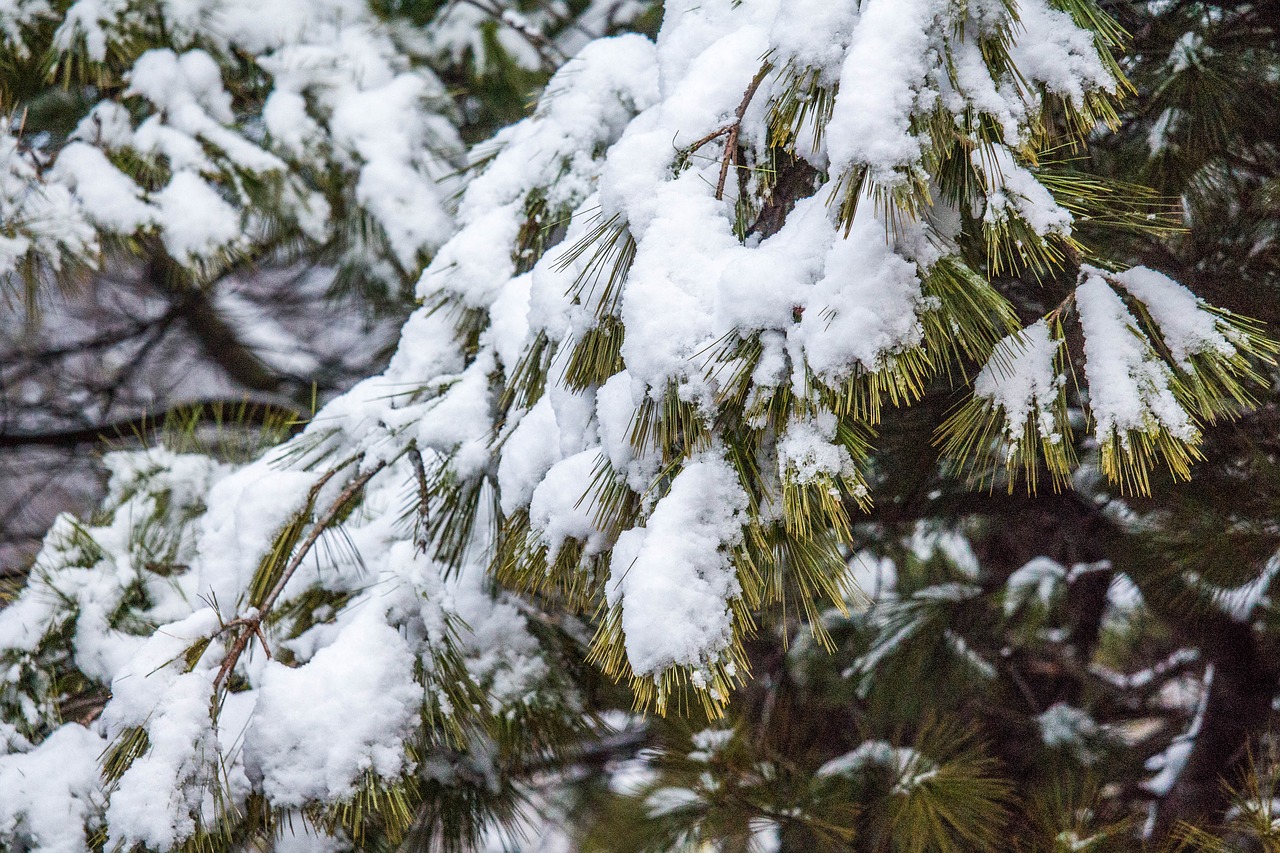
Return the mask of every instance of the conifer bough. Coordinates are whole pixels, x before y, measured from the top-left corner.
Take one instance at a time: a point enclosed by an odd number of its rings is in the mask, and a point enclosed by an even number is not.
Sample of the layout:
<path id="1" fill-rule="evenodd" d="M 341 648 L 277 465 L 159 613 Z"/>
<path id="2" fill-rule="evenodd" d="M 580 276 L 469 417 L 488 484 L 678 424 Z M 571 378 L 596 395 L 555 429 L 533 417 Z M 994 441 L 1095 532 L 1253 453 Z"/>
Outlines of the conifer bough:
<path id="1" fill-rule="evenodd" d="M 321 410 L 302 434 L 247 466 L 156 450 L 109 456 L 113 481 L 103 512 L 89 523 L 62 517 L 48 536 L 27 588 L 0 616 L 0 736 L 0 835 L 34 849 L 235 849 L 251 837 L 287 850 L 302 825 L 310 845 L 397 843 L 427 792 L 465 813 L 467 785 L 580 725 L 582 699 L 546 638 L 545 613 L 559 611 L 608 675 L 629 682 L 641 710 L 718 712 L 749 675 L 743 642 L 760 618 L 799 612 L 824 642 L 820 609 L 850 597 L 846 556 L 857 511 L 872 506 L 875 430 L 883 408 L 914 403 L 933 382 L 972 383 L 972 397 L 938 428 L 937 440 L 962 473 L 985 485 L 1069 485 L 1081 428 L 1090 430 L 1100 469 L 1123 491 L 1144 491 L 1156 466 L 1187 477 L 1204 425 L 1249 405 L 1259 365 L 1276 351 L 1257 329 L 1151 269 L 1113 270 L 1075 235 L 1081 220 L 1106 207 L 1107 186 L 1071 177 L 1058 156 L 1114 117 L 1126 85 L 1111 54 L 1122 36 L 1090 0 L 706 0 L 669 3 L 657 43 L 632 35 L 591 42 L 556 74 L 532 117 L 506 128 L 476 153 L 450 236 L 417 282 L 420 301 L 388 369 Z M 1028 323 L 995 283 L 1008 276 L 1075 281 L 1056 307 Z M 110 692 L 99 716 L 63 720 L 76 697 Z M 1124 227 L 1163 227 L 1138 214 Z"/>

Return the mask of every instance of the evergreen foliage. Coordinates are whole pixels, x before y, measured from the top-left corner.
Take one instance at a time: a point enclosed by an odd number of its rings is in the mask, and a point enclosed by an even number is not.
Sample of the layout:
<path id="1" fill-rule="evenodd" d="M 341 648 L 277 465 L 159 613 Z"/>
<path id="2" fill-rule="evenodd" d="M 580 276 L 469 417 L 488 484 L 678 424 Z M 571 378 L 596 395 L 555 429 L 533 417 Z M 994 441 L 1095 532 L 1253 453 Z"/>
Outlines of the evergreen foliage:
<path id="1" fill-rule="evenodd" d="M 0 843 L 21 851 L 489 850 L 549 831 L 577 850 L 1092 850 L 1274 846 L 1274 744 L 1259 731 L 1217 730 L 1232 701 L 1269 710 L 1278 685 L 1268 655 L 1276 571 L 1269 402 L 1276 345 L 1257 324 L 1146 265 L 1138 248 L 1194 239 L 1200 216 L 1236 205 L 1233 116 L 1215 113 L 1179 58 L 1167 85 L 1153 86 L 1146 53 L 1123 66 L 1126 31 L 1092 0 L 718 0 L 668 5 L 656 41 L 634 33 L 567 46 L 602 4 L 335 4 L 282 42 L 246 42 L 255 9 L 79 2 L 58 10 L 25 1 L 0 8 L 0 30 L 13 48 L 8 105 L 82 97 L 85 116 L 31 142 L 15 111 L 3 197 L 10 280 L 108 256 L 105 241 L 162 256 L 197 284 L 246 254 L 273 257 L 292 243 L 385 282 L 417 278 L 415 310 L 389 368 L 321 409 L 299 435 L 243 459 L 179 443 L 109 455 L 110 494 L 93 519 L 60 518 L 0 623 Z M 1159 110 L 1169 140 L 1141 155 L 1157 192 L 1183 194 L 1186 221 L 1118 175 L 1142 132 L 1125 99 Z M 234 215 L 225 240 L 194 239 L 163 206 L 180 174 Z M 281 58 L 352 42 L 377 50 L 391 77 Z M 1235 800 L 1180 816 L 1224 819 L 1225 827 L 1176 823 L 1200 761 Z M 1263 490 L 1233 498 L 1230 531 L 1196 500 L 1200 482 Z M 1142 13 L 1163 27 L 1227 25 L 1196 3 Z M 75 152 L 110 166 L 111 191 L 98 197 L 74 170 Z M 557 67 L 530 117 L 507 97 Z M 86 120 L 115 110 L 122 143 L 83 136 Z M 477 125 L 509 122 L 446 177 Z M 307 126 L 317 149 L 291 160 L 281 133 Z M 281 92 L 299 96 L 297 123 L 273 124 L 271 105 Z M 1240 418 L 1234 437 L 1268 443 L 1259 452 L 1213 438 L 1215 426 Z M 396 185 L 364 185 L 390 149 Z M 343 124 L 330 92 L 372 111 Z M 412 90 L 407 103 L 370 88 L 377 79 Z M 593 31 L 646 20 L 639 5 Z M 108 222 L 95 198 L 138 213 Z M 204 158 L 177 165 L 178 134 Z M 466 90 L 449 99 L 433 69 Z M 1209 190 L 1226 168 L 1227 197 Z M 154 86 L 143 69 L 168 61 Z"/>
<path id="2" fill-rule="evenodd" d="M 174 268 L 175 286 L 205 286 L 235 268 L 303 259 L 337 268 L 335 287 L 397 298 L 451 231 L 452 175 L 465 163 L 462 135 L 475 136 L 522 115 L 526 100 L 571 46 L 630 21 L 645 5 L 603 1 L 550 11 L 505 4 L 300 2 L 246 3 L 88 2 L 16 0 L 0 11 L 0 114 L 7 118 L 0 141 L 5 167 L 3 244 L 0 267 L 7 283 L 24 282 L 30 298 L 42 276 L 100 265 L 113 252 L 140 256 Z M 465 86 L 456 99 L 448 86 Z"/>

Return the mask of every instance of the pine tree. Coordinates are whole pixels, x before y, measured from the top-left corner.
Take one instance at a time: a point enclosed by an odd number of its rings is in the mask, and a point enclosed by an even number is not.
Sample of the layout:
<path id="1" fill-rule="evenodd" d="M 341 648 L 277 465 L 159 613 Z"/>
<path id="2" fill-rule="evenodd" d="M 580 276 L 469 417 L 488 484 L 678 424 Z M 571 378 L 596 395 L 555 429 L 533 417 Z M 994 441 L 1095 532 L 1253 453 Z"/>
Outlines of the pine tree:
<path id="1" fill-rule="evenodd" d="M 630 22 L 647 4 L 611 0 L 549 12 L 534 4 L 526 16 L 503 0 L 481 3 L 273 3 L 65 2 L 14 0 L 0 10 L 0 113 L 7 117 L 0 146 L 5 178 L 0 274 L 33 290 L 42 275 L 119 262 L 119 253 L 144 257 L 175 287 L 205 287 L 238 266 L 304 259 L 338 268 L 337 287 L 399 294 L 451 232 L 452 175 L 465 161 L 460 133 L 488 133 L 495 118 L 517 117 L 528 94 L 555 66 L 564 32 L 577 41 Z M 457 104 L 443 80 L 467 84 L 467 97 Z"/>
<path id="2" fill-rule="evenodd" d="M 707 842 L 724 849 L 1101 850 L 1132 843 L 1135 778 L 1104 796 L 1087 783 L 1119 772 L 1117 734 L 1080 709 L 1081 688 L 1146 720 L 1159 705 L 1145 690 L 1192 664 L 1176 650 L 1145 680 L 1099 668 L 1079 678 L 1098 646 L 1121 646 L 1131 622 L 1088 637 L 1060 627 L 1068 597 L 1114 580 L 1101 546 L 1157 561 L 1161 552 L 1066 488 L 1136 497 L 1190 474 L 1208 427 L 1254 405 L 1276 347 L 1255 326 L 1148 267 L 1122 269 L 1091 234 L 1172 232 L 1155 196 L 1076 167 L 1092 131 L 1121 121 L 1120 29 L 1089 0 L 714 1 L 669 7 L 656 43 L 635 34 L 591 42 L 553 76 L 535 112 L 474 149 L 453 226 L 416 285 L 420 301 L 388 369 L 322 409 L 301 435 L 245 464 L 157 448 L 110 456 L 111 492 L 98 518 L 55 524 L 24 588 L 0 617 L 1 836 L 20 849 L 222 850 L 467 847 L 534 806 L 575 825 L 582 849 L 664 849 Z M 961 520 L 967 499 L 1077 521 L 1059 559 L 1018 559 L 1035 545 Z M 606 774 L 574 772 L 639 745 L 653 748 Z M 20 248 L 50 266 L 59 254 L 48 242 Z M 1140 590 L 1147 602 L 1171 603 L 1146 572 Z M 864 608 L 882 575 L 894 594 Z M 79 196 L 53 192 L 75 222 Z"/>
<path id="3" fill-rule="evenodd" d="M 518 116 L 565 50 L 632 21 L 646 4 L 617 0 L 544 9 L 538 4 L 432 2 L 406 4 L 177 4 L 160 2 L 83 5 L 17 2 L 0 14 L 15 23 L 0 36 L 0 112 L 13 143 L 0 158 L 9 177 L 0 207 L 0 238 L 0 268 L 19 267 L 0 284 L 9 311 L 0 320 L 0 563 L 27 561 L 59 508 L 88 513 L 101 497 L 106 475 L 89 452 L 102 435 L 126 447 L 136 431 L 203 413 L 203 431 L 226 433 L 231 412 L 297 419 L 386 364 L 400 324 L 413 308 L 412 284 L 421 270 L 416 256 L 407 269 L 391 251 L 386 230 L 355 196 L 398 168 L 386 148 L 375 166 L 353 147 L 361 97 L 395 106 L 374 72 L 399 74 L 400 84 L 423 87 L 423 97 L 404 99 L 398 125 L 410 159 L 426 171 L 372 197 L 384 206 L 424 192 L 422 216 L 394 215 L 395 227 L 449 224 L 456 180 L 431 180 L 463 162 L 456 137 L 473 141 Z M 171 162 L 148 135 L 176 139 L 163 110 L 141 94 L 126 94 L 135 61 L 153 74 L 167 52 L 212 59 L 220 79 L 205 81 L 231 98 L 232 115 L 218 113 L 189 142 L 199 148 L 208 136 L 238 135 L 261 148 L 267 171 L 238 173 L 212 148 L 198 174 L 231 215 L 235 245 L 183 264 L 168 251 L 155 203 L 129 203 L 129 195 L 164 193 Z M 125 45 L 82 74 L 72 64 L 76 33 L 86 25 L 103 39 Z M 280 110 L 300 97 L 319 134 L 302 151 L 268 131 L 267 116 L 285 136 L 297 130 Z M 113 148 L 93 126 L 100 114 L 128 115 L 128 133 Z M 442 153 L 410 139 L 433 124 L 452 141 Z M 303 61 L 305 73 L 277 80 L 267 65 Z M 352 74 L 311 81 L 332 60 Z M 299 190 L 319 215 L 298 222 Z M 55 267 L 66 288 L 50 286 Z M 195 218 L 196 225 L 214 225 L 218 217 Z M 178 208 L 196 210 L 184 195 Z M 31 253 L 17 243 L 39 242 Z"/>

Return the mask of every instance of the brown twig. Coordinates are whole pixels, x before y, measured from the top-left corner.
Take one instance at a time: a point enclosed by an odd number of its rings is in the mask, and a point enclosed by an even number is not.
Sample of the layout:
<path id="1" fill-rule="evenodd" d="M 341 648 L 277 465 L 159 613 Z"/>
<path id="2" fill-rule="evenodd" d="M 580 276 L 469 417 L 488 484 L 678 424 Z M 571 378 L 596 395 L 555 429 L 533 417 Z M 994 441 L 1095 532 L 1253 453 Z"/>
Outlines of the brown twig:
<path id="1" fill-rule="evenodd" d="M 686 153 L 691 153 L 721 136 L 728 134 L 732 130 L 732 125 L 724 125 L 701 138 L 693 143 L 685 149 Z"/>
<path id="2" fill-rule="evenodd" d="M 685 157 L 722 136 L 727 136 L 715 196 L 716 200 L 722 200 L 731 161 L 736 165 L 738 142 L 743 118 L 760 85 L 773 67 L 767 62 L 755 76 L 746 90 L 741 101 L 735 111 L 733 120 L 700 138 L 683 150 Z"/>
<path id="3" fill-rule="evenodd" d="M 716 200 L 723 199 L 724 189 L 727 179 L 731 159 L 737 166 L 737 150 L 741 124 L 746 111 L 766 75 L 771 70 L 772 66 L 766 63 L 752 80 L 735 112 L 735 119 L 727 129 L 728 137 L 725 144 L 725 152 L 723 157 L 715 196 Z"/>
<path id="4" fill-rule="evenodd" d="M 332 503 L 321 518 L 316 521 L 307 537 L 291 559 L 277 582 L 256 612 L 249 616 L 239 617 L 224 625 L 223 631 L 237 627 L 241 628 L 231 646 L 214 680 L 215 690 L 231 672 L 253 637 L 258 637 L 270 657 L 262 625 L 289 581 L 318 539 L 329 527 L 349 500 L 379 472 L 388 465 L 385 459 L 353 479 Z M 322 484 L 335 473 L 330 471 L 318 486 Z"/>

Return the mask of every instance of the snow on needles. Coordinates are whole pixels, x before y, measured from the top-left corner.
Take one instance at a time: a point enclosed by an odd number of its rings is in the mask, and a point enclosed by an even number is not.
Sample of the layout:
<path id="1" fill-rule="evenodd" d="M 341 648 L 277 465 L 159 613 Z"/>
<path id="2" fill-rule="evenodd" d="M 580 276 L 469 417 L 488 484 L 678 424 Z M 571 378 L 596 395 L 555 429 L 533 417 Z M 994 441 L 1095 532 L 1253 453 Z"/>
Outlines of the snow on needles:
<path id="1" fill-rule="evenodd" d="M 63 519 L 47 540 L 30 585 L 0 616 L 0 700 L 4 707 L 26 707 L 26 719 L 0 759 L 0 840 L 39 851 L 86 851 L 85 827 L 104 820 L 112 843 L 170 849 L 213 825 L 223 807 L 239 808 L 256 791 L 280 808 L 348 799 L 370 775 L 392 781 L 415 768 L 407 743 L 421 725 L 424 705 L 448 714 L 459 677 L 484 686 L 497 706 L 506 709 L 538 701 L 547 670 L 519 612 L 486 589 L 483 562 L 453 573 L 421 556 L 397 521 L 402 484 L 411 471 L 402 461 L 394 476 L 370 485 L 361 513 L 348 521 L 344 546 L 331 546 L 301 569 L 282 597 L 288 616 L 270 634 L 277 654 L 287 647 L 295 662 L 291 668 L 254 652 L 237 667 L 245 688 L 215 701 L 214 679 L 225 657 L 218 638 L 231 615 L 248 613 L 246 585 L 283 522 L 307 496 L 315 473 L 281 469 L 274 456 L 238 469 L 156 449 L 113 456 L 107 523 L 98 528 Z M 111 698 L 97 721 L 59 725 L 57 683 L 30 677 L 36 665 L 50 667 L 111 689 Z M 133 759 L 107 794 L 99 777 L 100 755 L 133 732 L 145 732 L 145 751 Z M 438 661 L 455 635 L 462 670 L 441 669 Z M 47 766 L 34 786 L 22 774 Z M 352 601 L 340 611 L 325 602 Z"/>
<path id="2" fill-rule="evenodd" d="M 1056 362 L 1062 342 L 1054 338 L 1046 322 L 1042 320 L 999 342 L 989 361 L 974 380 L 974 396 L 989 400 L 992 405 L 1003 409 L 1005 436 L 1009 443 L 1009 453 L 1014 452 L 1023 435 L 1028 419 L 1033 419 L 1040 437 L 1051 442 L 1062 441 L 1062 436 L 1057 433 L 1050 408 L 1059 395 L 1067 377 L 1057 371 Z"/>
<path id="3" fill-rule="evenodd" d="M 254 0 L 165 2 L 154 18 L 136 3 L 78 0 L 65 9 L 51 45 L 27 44 L 37 31 L 11 28 L 0 18 L 0 49 L 47 50 L 53 61 L 66 62 L 83 47 L 88 62 L 109 64 L 117 61 L 107 46 L 130 43 L 163 17 L 165 28 L 157 37 L 175 46 L 144 51 L 123 73 L 128 85 L 116 95 L 91 107 L 66 146 L 40 145 L 22 156 L 0 136 L 0 167 L 22 183 L 17 187 L 0 186 L 0 273 L 31 251 L 56 260 L 62 252 L 93 263 L 97 249 L 90 225 L 111 236 L 156 232 L 175 261 L 197 268 L 238 254 L 266 227 L 288 222 L 317 244 L 335 236 L 337 223 L 326 196 L 354 195 L 354 201 L 385 236 L 386 252 L 378 242 L 352 247 L 346 260 L 384 278 L 394 266 L 407 276 L 452 232 L 449 176 L 461 161 L 462 145 L 451 119 L 443 84 L 407 51 L 366 3 L 349 0 Z M 2 210 L 21 194 L 30 196 L 21 207 L 44 206 L 39 218 Z M 52 165 L 43 176 L 21 171 L 20 156 Z M 17 20 L 37 14 L 43 0 L 19 0 Z M 118 167 L 140 161 L 149 167 L 133 178 Z M 57 222 L 62 234 L 35 233 L 49 231 Z M 350 187 L 328 185 L 334 178 Z"/>
<path id="4" fill-rule="evenodd" d="M 731 643 L 732 627 L 728 604 L 740 594 L 739 586 L 728 551 L 742 540 L 742 515 L 747 507 L 747 497 L 732 468 L 714 456 L 690 462 L 676 478 L 667 494 L 650 516 L 646 527 L 625 531 L 616 542 L 607 594 L 610 605 L 620 605 L 628 657 L 635 672 L 646 675 L 659 674 L 673 665 L 693 668 L 695 681 L 710 682 L 699 670 L 722 657 Z"/>
<path id="5" fill-rule="evenodd" d="M 1085 373 L 1089 384 L 1091 409 L 1099 438 L 1104 439 L 1114 434 L 1124 443 L 1130 431 L 1146 433 L 1163 428 L 1179 440 L 1190 441 L 1196 437 L 1197 430 L 1190 416 L 1176 398 L 1172 387 L 1173 373 L 1169 366 L 1157 356 L 1150 342 L 1137 331 L 1138 323 L 1119 296 L 1100 275 L 1090 275 L 1076 290 L 1076 300 L 1085 337 Z"/>

